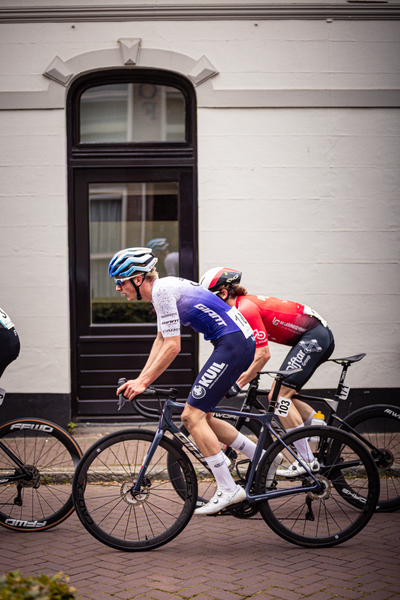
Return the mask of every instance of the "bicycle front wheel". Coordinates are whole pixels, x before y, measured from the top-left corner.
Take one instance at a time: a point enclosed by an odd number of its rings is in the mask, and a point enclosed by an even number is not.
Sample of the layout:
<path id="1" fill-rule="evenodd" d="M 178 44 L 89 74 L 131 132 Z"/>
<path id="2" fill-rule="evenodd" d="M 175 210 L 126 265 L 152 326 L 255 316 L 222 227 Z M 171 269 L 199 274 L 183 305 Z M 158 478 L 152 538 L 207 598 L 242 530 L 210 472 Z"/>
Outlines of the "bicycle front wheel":
<path id="1" fill-rule="evenodd" d="M 288 433 L 282 438 L 288 446 L 302 438 L 319 437 L 318 446 L 314 448 L 314 456 L 319 460 L 319 468 L 314 474 L 319 488 L 308 492 L 303 489 L 315 483 L 312 477 L 306 472 L 290 478 L 280 476 L 278 471 L 275 477 L 277 490 L 287 491 L 288 495 L 261 501 L 260 511 L 265 521 L 280 537 L 299 546 L 320 548 L 333 546 L 347 541 L 363 529 L 374 514 L 379 495 L 379 479 L 377 469 L 371 456 L 364 446 L 353 436 L 333 427 L 309 427 Z M 278 439 L 267 452 L 260 463 L 256 478 L 256 490 L 258 494 L 269 492 L 267 484 L 271 478 L 270 467 L 280 451 L 283 455 L 285 462 L 291 463 L 294 459 Z M 350 503 L 347 498 L 348 493 L 356 495 L 358 502 Z M 331 450 L 333 443 L 336 449 L 335 454 Z"/>
<path id="2" fill-rule="evenodd" d="M 115 549 L 125 551 L 137 551 L 152 550 L 169 542 L 181 532 L 189 521 L 195 508 L 197 493 L 197 483 L 195 471 L 188 457 L 176 442 L 167 438 L 162 438 L 147 470 L 139 495 L 134 495 L 131 491 L 154 438 L 154 431 L 132 429 L 114 433 L 104 437 L 90 447 L 84 455 L 76 471 L 73 486 L 73 495 L 76 511 L 84 527 L 99 541 Z M 180 469 L 174 469 L 175 476 L 184 483 L 178 485 L 172 480 L 167 467 L 168 457 L 172 457 L 174 464 L 178 465 Z"/>
<path id="3" fill-rule="evenodd" d="M 392 512 L 400 509 L 400 410 L 397 406 L 385 405 L 371 405 L 349 414 L 344 420 L 342 427 L 346 430 L 346 424 L 355 430 L 361 437 L 360 441 L 366 440 L 373 445 L 373 449 L 367 446 L 373 457 L 377 466 L 380 478 L 380 494 L 377 511 L 382 512 Z"/>
<path id="4" fill-rule="evenodd" d="M 16 531 L 36 531 L 49 529 L 65 520 L 73 511 L 73 504 L 71 495 L 74 472 L 82 453 L 78 444 L 66 431 L 54 423 L 38 418 L 23 418 L 10 421 L 0 426 L 0 441 L 4 446 L 0 451 L 0 481 L 12 476 L 17 476 L 17 480 L 7 483 L 0 483 L 0 525 Z M 5 449 L 18 458 L 25 470 L 25 474 L 16 461 L 6 453 Z"/>

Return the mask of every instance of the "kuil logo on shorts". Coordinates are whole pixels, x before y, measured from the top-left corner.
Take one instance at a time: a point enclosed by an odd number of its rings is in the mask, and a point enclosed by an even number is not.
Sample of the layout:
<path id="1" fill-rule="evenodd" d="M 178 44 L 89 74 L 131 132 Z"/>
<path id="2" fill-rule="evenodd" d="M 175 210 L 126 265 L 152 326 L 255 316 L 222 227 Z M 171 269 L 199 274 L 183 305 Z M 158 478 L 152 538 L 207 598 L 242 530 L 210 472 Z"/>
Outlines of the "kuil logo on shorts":
<path id="1" fill-rule="evenodd" d="M 206 395 L 206 391 L 202 386 L 198 385 L 197 385 L 193 388 L 192 392 L 192 396 L 197 399 L 201 399 L 202 398 Z"/>
<path id="2" fill-rule="evenodd" d="M 207 388 L 212 386 L 213 381 L 217 378 L 227 365 L 224 363 L 218 363 L 214 362 L 203 374 L 199 381 L 201 385 Z"/>

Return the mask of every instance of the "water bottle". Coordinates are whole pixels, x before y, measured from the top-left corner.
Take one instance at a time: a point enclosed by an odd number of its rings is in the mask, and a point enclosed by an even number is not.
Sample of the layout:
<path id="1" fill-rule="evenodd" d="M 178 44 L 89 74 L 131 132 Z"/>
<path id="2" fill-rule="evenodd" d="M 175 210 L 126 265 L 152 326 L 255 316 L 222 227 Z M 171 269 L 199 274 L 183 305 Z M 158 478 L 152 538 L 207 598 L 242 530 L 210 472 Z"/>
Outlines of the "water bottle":
<path id="1" fill-rule="evenodd" d="M 313 417 L 311 423 L 312 426 L 326 426 L 327 424 L 324 419 L 324 414 L 320 411 L 318 411 Z M 320 437 L 316 436 L 312 436 L 309 441 L 313 442 L 318 443 Z"/>

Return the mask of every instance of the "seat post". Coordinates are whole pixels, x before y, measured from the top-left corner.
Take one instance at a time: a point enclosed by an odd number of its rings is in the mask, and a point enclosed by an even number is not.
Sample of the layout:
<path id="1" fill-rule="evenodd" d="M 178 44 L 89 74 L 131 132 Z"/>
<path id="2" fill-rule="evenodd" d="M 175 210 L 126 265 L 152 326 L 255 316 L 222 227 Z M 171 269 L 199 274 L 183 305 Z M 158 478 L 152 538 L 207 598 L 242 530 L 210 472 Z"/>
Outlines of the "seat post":
<path id="1" fill-rule="evenodd" d="M 342 365 L 342 370 L 340 378 L 335 394 L 335 400 L 338 401 L 341 399 L 343 390 L 344 383 L 346 376 L 348 368 L 349 367 L 351 363 L 349 362 L 343 362 Z"/>

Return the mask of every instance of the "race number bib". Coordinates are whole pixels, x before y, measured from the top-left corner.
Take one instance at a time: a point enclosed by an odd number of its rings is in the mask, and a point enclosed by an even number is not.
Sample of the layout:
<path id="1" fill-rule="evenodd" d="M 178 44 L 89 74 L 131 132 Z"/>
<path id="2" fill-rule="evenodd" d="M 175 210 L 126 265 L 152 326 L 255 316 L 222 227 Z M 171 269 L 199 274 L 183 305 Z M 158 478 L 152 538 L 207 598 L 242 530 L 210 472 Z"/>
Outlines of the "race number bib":
<path id="1" fill-rule="evenodd" d="M 226 313 L 235 323 L 240 329 L 244 335 L 246 339 L 253 335 L 253 331 L 246 319 L 243 316 L 236 308 L 237 307 L 233 307 Z"/>
<path id="2" fill-rule="evenodd" d="M 289 398 L 279 397 L 277 403 L 274 413 L 279 416 L 284 417 L 288 415 L 290 407 L 292 402 Z"/>
<path id="3" fill-rule="evenodd" d="M 1 309 L 0 310 L 0 324 L 7 329 L 10 329 L 14 327 L 14 325 L 8 315 Z"/>

